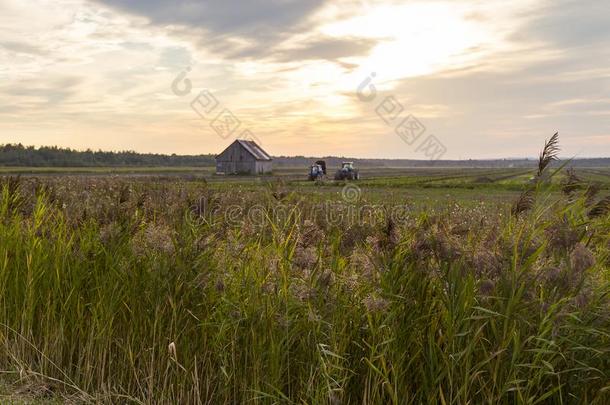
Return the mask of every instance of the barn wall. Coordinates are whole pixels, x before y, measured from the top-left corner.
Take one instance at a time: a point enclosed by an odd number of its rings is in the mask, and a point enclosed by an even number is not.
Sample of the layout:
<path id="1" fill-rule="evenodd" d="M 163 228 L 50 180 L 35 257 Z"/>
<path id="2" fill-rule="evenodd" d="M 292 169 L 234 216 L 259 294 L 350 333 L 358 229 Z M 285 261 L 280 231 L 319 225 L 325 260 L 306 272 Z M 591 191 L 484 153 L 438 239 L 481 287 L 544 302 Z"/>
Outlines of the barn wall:
<path id="1" fill-rule="evenodd" d="M 230 161 L 217 161 L 216 168 L 217 173 L 232 174 L 257 174 L 256 161 L 236 161 L 238 162 Z"/>
<path id="2" fill-rule="evenodd" d="M 272 172 L 272 161 L 257 161 L 256 164 L 256 174 L 267 174 Z"/>

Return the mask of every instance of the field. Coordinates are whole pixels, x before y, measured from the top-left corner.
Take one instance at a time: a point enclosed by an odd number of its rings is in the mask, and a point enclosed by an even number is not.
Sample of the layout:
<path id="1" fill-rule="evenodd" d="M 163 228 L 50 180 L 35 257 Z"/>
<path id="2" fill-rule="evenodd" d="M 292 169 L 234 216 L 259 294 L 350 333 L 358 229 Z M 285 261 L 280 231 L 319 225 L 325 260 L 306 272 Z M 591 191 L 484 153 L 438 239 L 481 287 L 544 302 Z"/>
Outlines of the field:
<path id="1" fill-rule="evenodd" d="M 534 169 L 363 168 L 360 182 L 307 182 L 304 168 L 280 168 L 268 178 L 214 176 L 210 168 L 31 169 L 3 167 L 0 198 L 0 396 L 1 401 L 99 403 L 293 403 L 297 404 L 414 403 L 606 403 L 610 402 L 610 168 L 586 168 L 570 172 L 543 165 Z"/>

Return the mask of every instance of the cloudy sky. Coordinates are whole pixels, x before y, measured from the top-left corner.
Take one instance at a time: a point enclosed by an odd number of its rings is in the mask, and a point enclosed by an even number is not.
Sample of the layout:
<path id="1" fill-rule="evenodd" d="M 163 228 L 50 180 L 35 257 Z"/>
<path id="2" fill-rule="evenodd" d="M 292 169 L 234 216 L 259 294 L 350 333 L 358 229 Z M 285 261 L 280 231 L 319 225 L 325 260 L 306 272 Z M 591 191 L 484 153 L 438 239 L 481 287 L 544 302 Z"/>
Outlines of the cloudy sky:
<path id="1" fill-rule="evenodd" d="M 273 155 L 341 155 L 363 157 L 423 158 L 421 144 L 432 134 L 446 149 L 445 158 L 481 158 L 534 156 L 545 138 L 560 130 L 564 156 L 610 156 L 610 2 L 606 0 L 410 0 L 29 0 L 0 0 L 0 143 L 19 142 L 28 145 L 56 145 L 80 148 L 187 154 L 217 152 L 236 137 L 253 136 Z M 396 131 L 404 123 L 409 129 L 400 136 Z"/>

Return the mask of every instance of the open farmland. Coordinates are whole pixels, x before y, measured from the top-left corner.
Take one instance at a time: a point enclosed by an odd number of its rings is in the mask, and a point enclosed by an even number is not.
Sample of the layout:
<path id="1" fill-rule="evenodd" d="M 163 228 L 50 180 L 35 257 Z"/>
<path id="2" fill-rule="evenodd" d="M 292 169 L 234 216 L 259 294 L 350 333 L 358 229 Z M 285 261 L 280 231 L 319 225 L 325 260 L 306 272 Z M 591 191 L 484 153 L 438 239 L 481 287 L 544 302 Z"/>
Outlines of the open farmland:
<path id="1" fill-rule="evenodd" d="M 7 400 L 121 403 L 537 403 L 607 403 L 610 387 L 610 312 L 609 307 L 610 203 L 603 199 L 610 193 L 610 171 L 605 168 L 576 170 L 577 179 L 563 171 L 534 185 L 539 175 L 534 169 L 364 168 L 360 182 L 307 182 L 303 168 L 281 168 L 266 178 L 213 175 L 210 169 L 20 169 L 4 169 L 0 201 L 0 368 L 5 371 L 0 393 Z M 515 210 L 525 188 L 534 186 L 531 199 Z"/>
<path id="2" fill-rule="evenodd" d="M 610 405 L 610 0 L 256 0 L 0 0 L 0 404 L 217 405 Z"/>

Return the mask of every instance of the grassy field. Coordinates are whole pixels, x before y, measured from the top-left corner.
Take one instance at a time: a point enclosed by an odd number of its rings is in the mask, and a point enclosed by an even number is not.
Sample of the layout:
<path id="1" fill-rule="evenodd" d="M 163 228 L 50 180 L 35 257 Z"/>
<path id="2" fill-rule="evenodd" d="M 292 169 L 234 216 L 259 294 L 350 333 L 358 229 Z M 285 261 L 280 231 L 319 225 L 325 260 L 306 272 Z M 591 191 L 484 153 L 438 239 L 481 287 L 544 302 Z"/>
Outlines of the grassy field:
<path id="1" fill-rule="evenodd" d="M 610 199 L 610 169 L 600 168 L 556 173 L 545 167 L 534 169 L 363 169 L 360 182 L 307 182 L 304 168 L 283 168 L 266 178 L 215 176 L 210 168 L 78 169 L 3 169 L 0 200 L 0 366 L 3 373 L 0 400 L 28 403 L 293 403 L 297 404 L 410 403 L 608 403 L 610 399 Z"/>

